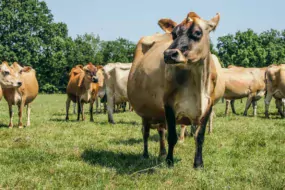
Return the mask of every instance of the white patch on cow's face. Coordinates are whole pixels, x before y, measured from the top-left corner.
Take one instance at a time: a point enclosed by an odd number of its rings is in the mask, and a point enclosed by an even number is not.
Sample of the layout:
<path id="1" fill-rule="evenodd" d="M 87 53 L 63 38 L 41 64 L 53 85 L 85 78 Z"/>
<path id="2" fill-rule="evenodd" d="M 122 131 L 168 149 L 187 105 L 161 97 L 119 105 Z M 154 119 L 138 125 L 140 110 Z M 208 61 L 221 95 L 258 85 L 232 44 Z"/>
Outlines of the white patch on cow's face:
<path id="1" fill-rule="evenodd" d="M 0 67 L 1 72 L 0 73 L 0 83 L 3 89 L 4 88 L 12 88 L 19 87 L 21 86 L 21 82 L 18 73 L 13 71 L 9 66 L 3 63 L 2 64 Z"/>

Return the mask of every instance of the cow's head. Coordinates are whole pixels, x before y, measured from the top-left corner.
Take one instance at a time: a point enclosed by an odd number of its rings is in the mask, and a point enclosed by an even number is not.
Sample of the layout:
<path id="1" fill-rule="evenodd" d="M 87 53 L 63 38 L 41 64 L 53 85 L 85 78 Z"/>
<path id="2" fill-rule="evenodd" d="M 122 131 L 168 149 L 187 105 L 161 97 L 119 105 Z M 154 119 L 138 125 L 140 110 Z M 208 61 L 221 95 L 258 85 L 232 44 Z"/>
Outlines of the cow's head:
<path id="1" fill-rule="evenodd" d="M 22 85 L 22 81 L 21 83 L 19 73 L 14 70 L 9 66 L 7 62 L 2 62 L 1 66 L 0 67 L 0 83 L 3 89 L 4 88 L 12 88 L 19 87 Z"/>
<path id="2" fill-rule="evenodd" d="M 173 28 L 172 32 L 173 42 L 169 47 L 164 53 L 164 59 L 166 64 L 172 64 L 183 63 L 187 64 L 196 63 L 201 60 L 204 60 L 208 55 L 210 51 L 210 46 L 209 33 L 216 28 L 219 22 L 220 16 L 219 13 L 209 21 L 201 19 L 195 12 L 190 12 L 187 16 L 185 20 L 181 23 Z M 173 27 L 168 27 L 168 31 L 170 29 Z"/>
<path id="3" fill-rule="evenodd" d="M 98 79 L 96 75 L 97 71 L 96 65 L 95 67 L 91 62 L 89 63 L 85 66 L 84 65 L 83 70 L 85 73 L 85 80 L 89 82 L 92 82 L 97 83 L 98 81 Z"/>

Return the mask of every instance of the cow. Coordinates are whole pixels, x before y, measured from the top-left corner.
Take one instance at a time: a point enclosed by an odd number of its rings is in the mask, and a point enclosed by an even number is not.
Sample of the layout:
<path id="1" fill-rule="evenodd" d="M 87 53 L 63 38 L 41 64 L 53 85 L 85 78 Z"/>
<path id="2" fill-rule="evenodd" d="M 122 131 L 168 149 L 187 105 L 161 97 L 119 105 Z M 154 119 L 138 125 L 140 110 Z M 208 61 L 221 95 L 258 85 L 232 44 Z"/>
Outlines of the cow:
<path id="1" fill-rule="evenodd" d="M 225 82 L 225 92 L 224 97 L 227 101 L 226 102 L 225 116 L 228 112 L 229 102 L 231 105 L 232 111 L 235 115 L 236 113 L 234 106 L 234 100 L 243 98 L 247 96 L 247 101 L 243 115 L 246 116 L 249 108 L 252 103 L 253 109 L 253 115 L 256 116 L 257 112 L 257 101 L 263 97 L 265 93 L 265 72 L 266 68 L 245 68 L 241 67 L 231 66 L 232 67 L 222 69 Z"/>
<path id="2" fill-rule="evenodd" d="M 88 64 L 84 66 L 80 65 L 75 66 L 71 71 L 69 75 L 70 76 L 69 81 L 67 87 L 66 113 L 66 121 L 70 120 L 69 119 L 69 109 L 71 101 L 76 102 L 78 107 L 77 115 L 77 119 L 79 122 L 80 118 L 80 113 L 82 117 L 82 120 L 85 120 L 84 111 L 83 107 L 84 103 L 90 103 L 90 121 L 94 121 L 93 116 L 93 108 L 94 100 L 92 96 L 94 97 L 94 93 L 100 89 L 98 89 L 103 83 L 102 79 L 99 79 L 96 74 L 97 74 L 98 68 L 91 63 L 88 63 Z M 93 83 L 97 83 L 98 84 L 93 84 Z"/>
<path id="3" fill-rule="evenodd" d="M 168 128 L 168 142 L 169 146 L 168 150 L 167 161 L 168 165 L 173 166 L 173 153 L 174 147 L 177 142 L 177 137 L 175 125 L 178 123 L 187 125 L 191 124 L 195 126 L 196 130 L 194 136 L 196 144 L 196 148 L 194 162 L 194 168 L 198 168 L 203 167 L 203 163 L 202 152 L 205 132 L 207 123 L 211 114 L 213 105 L 224 95 L 225 83 L 222 75 L 221 68 L 213 58 L 210 51 L 210 40 L 209 33 L 216 29 L 221 16 L 218 14 L 208 21 L 201 18 L 194 12 L 190 12 L 182 23 L 174 27 L 171 33 L 173 41 L 164 52 L 165 72 L 164 103 L 165 115 Z"/>
<path id="4" fill-rule="evenodd" d="M 106 88 L 107 102 L 108 122 L 112 124 L 115 124 L 113 117 L 114 107 L 114 105 L 128 101 L 127 90 L 128 77 L 132 63 L 109 63 L 103 67 L 104 79 L 105 84 Z"/>
<path id="5" fill-rule="evenodd" d="M 1 66 L 1 77 L 0 82 L 3 89 L 3 93 L 4 97 L 8 104 L 10 121 L 8 126 L 11 128 L 13 127 L 13 116 L 12 105 L 18 105 L 18 114 L 19 118 L 18 127 L 23 129 L 22 117 L 22 113 L 25 105 L 27 108 L 27 122 L 26 126 L 30 126 L 30 124 L 31 102 L 37 97 L 39 88 L 35 70 L 31 66 L 26 66 L 22 67 L 15 61 L 10 67 L 7 62 L 3 62 Z"/>
<path id="6" fill-rule="evenodd" d="M 282 109 L 282 99 L 285 98 L 285 64 L 281 64 L 281 65 L 270 65 L 266 71 L 266 88 L 265 105 L 265 117 L 268 118 L 269 118 L 269 107 L 272 97 L 274 97 L 276 101 L 276 106 L 278 110 L 278 112 L 281 116 L 283 118 L 285 117 L 284 113 Z"/>
<path id="7" fill-rule="evenodd" d="M 164 51 L 173 43 L 172 34 L 176 26 L 175 22 L 169 19 L 161 19 L 158 23 L 161 28 L 167 33 L 163 34 L 158 34 L 141 38 L 136 47 L 134 61 L 130 73 L 128 83 L 128 95 L 130 103 L 137 114 L 142 117 L 144 146 L 143 157 L 149 157 L 148 148 L 148 141 L 151 125 L 155 124 L 159 124 L 158 130 L 160 138 L 160 149 L 159 156 L 165 156 L 166 152 L 164 140 L 166 126 L 165 115 L 169 109 L 164 106 L 164 98 L 167 94 L 165 89 L 171 81 L 168 77 L 164 56 Z M 184 124 L 188 125 L 192 123 L 188 122 L 184 122 L 178 118 L 177 124 Z M 168 125 L 169 134 L 173 132 L 174 125 L 170 127 L 169 122 Z M 220 89 L 222 94 L 225 92 L 222 86 Z M 176 133 L 175 129 L 175 138 L 177 138 Z M 169 155 L 166 159 L 169 160 Z M 218 81 L 222 84 L 222 81 Z"/>

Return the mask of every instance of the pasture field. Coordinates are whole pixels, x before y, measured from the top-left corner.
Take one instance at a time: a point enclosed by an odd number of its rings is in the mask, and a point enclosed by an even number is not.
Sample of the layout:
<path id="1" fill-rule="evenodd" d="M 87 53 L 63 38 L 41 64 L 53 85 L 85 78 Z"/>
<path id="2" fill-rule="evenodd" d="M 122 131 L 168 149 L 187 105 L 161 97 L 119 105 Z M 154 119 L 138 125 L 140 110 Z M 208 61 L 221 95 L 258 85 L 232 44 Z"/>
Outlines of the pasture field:
<path id="1" fill-rule="evenodd" d="M 263 100 L 258 102 L 258 117 L 252 118 L 252 109 L 248 111 L 249 117 L 242 117 L 244 105 L 236 101 L 238 116 L 231 114 L 227 118 L 223 115 L 225 106 L 221 102 L 215 107 L 216 115 L 214 122 L 214 132 L 210 135 L 206 134 L 203 153 L 205 169 L 195 171 L 192 166 L 194 154 L 194 141 L 192 137 L 187 137 L 184 143 L 177 144 L 175 151 L 175 164 L 174 168 L 168 168 L 164 161 L 158 159 L 159 147 L 157 131 L 152 130 L 149 142 L 150 159 L 142 159 L 143 144 L 141 130 L 141 119 L 134 113 L 127 112 L 114 114 L 114 118 L 117 124 L 111 125 L 107 123 L 107 115 L 101 114 L 95 115 L 93 124 L 89 120 L 89 114 L 86 114 L 86 121 L 76 122 L 76 116 L 71 114 L 70 121 L 65 123 L 65 105 L 66 95 L 39 95 L 32 105 L 31 126 L 23 129 L 14 128 L 8 130 L 7 125 L 9 121 L 7 102 L 3 99 L 0 103 L 0 189 L 174 189 L 285 189 L 285 123 L 276 112 L 273 100 L 271 104 L 271 119 L 264 119 L 264 113 Z M 17 110 L 14 106 L 14 124 L 17 125 Z M 85 110 L 87 113 L 89 105 L 85 105 Z M 26 121 L 26 113 L 23 120 Z"/>

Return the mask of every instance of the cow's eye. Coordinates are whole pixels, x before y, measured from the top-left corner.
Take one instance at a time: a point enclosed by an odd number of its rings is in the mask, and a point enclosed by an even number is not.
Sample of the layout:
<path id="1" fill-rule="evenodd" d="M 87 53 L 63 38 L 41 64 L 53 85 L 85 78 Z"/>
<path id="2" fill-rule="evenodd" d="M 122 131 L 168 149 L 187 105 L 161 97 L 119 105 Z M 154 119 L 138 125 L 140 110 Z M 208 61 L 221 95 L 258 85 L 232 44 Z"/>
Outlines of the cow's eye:
<path id="1" fill-rule="evenodd" d="M 197 29 L 193 31 L 191 35 L 195 40 L 197 40 L 201 39 L 203 33 L 202 32 L 200 29 Z"/>
<path id="2" fill-rule="evenodd" d="M 5 76 L 10 74 L 10 72 L 9 71 L 5 71 L 3 72 Z"/>

